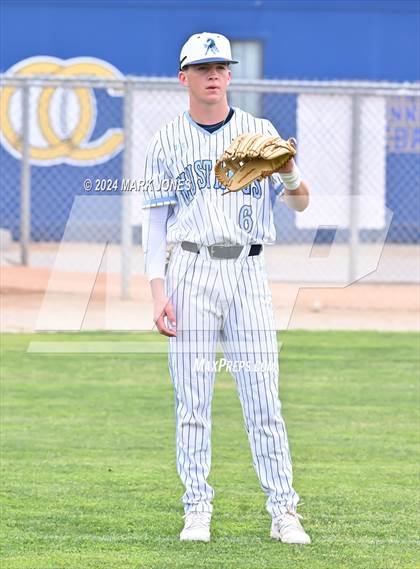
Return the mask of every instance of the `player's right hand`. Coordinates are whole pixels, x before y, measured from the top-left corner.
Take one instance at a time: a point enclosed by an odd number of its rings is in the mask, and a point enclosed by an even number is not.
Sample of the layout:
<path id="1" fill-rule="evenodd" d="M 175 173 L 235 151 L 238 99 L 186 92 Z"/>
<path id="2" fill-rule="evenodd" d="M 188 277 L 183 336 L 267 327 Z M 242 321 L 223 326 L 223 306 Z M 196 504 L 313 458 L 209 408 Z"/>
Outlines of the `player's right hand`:
<path id="1" fill-rule="evenodd" d="M 154 300 L 154 315 L 153 319 L 160 334 L 170 337 L 176 336 L 176 323 L 174 311 L 172 305 L 170 301 L 167 297 L 162 297 L 159 299 Z"/>

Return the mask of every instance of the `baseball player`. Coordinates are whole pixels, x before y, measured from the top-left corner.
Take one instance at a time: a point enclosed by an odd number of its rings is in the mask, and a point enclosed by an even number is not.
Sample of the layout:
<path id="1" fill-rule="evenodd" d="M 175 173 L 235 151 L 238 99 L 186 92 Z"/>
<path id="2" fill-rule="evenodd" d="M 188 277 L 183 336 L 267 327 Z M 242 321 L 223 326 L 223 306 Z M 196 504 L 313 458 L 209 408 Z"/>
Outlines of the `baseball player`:
<path id="1" fill-rule="evenodd" d="M 179 80 L 189 91 L 189 109 L 159 130 L 151 141 L 146 157 L 143 238 L 146 273 L 150 282 L 154 306 L 154 320 L 160 333 L 169 337 L 169 369 L 174 388 L 176 411 L 176 447 L 177 469 L 185 490 L 183 498 L 185 524 L 180 536 L 181 540 L 209 541 L 214 491 L 207 481 L 211 462 L 211 405 L 214 379 L 216 346 L 219 341 L 236 383 L 252 454 L 254 468 L 267 498 L 266 507 L 272 519 L 270 537 L 289 543 L 309 544 L 311 540 L 301 525 L 296 509 L 299 498 L 292 485 L 292 467 L 287 436 L 278 395 L 278 353 L 271 296 L 267 283 L 264 246 L 276 241 L 270 189 L 284 185 L 283 198 L 289 207 L 301 211 L 308 205 L 308 190 L 293 159 L 278 173 L 261 181 L 256 180 L 240 191 L 228 194 L 213 173 L 216 160 L 240 133 L 278 134 L 270 122 L 228 105 L 227 90 L 231 77 L 230 65 L 234 63 L 228 38 L 216 33 L 202 33 L 191 36 L 181 49 Z M 166 257 L 168 246 L 172 250 L 168 263 Z"/>

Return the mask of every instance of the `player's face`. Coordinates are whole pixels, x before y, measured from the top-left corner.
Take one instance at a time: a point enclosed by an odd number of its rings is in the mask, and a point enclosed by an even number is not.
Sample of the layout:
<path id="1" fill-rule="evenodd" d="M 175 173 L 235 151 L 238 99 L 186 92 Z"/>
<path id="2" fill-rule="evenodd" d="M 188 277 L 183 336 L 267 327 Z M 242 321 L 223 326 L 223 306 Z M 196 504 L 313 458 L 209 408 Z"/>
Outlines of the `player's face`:
<path id="1" fill-rule="evenodd" d="M 231 73 L 227 63 L 209 63 L 189 66 L 187 70 L 179 72 L 179 79 L 181 83 L 188 87 L 190 93 L 193 97 L 201 102 L 211 104 L 215 104 L 225 99 L 227 87 L 231 78 Z"/>

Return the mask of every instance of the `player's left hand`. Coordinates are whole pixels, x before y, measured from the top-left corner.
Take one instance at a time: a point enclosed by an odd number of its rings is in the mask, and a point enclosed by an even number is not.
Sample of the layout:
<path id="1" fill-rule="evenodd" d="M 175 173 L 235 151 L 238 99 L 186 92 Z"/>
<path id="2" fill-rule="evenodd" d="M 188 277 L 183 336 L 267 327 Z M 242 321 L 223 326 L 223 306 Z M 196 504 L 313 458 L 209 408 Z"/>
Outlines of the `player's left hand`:
<path id="1" fill-rule="evenodd" d="M 222 195 L 242 190 L 255 180 L 261 180 L 277 172 L 289 172 L 286 168 L 288 163 L 296 153 L 295 139 L 284 140 L 279 136 L 266 135 L 258 133 L 242 133 L 234 139 L 230 145 L 217 160 L 214 169 L 215 175 L 221 184 L 227 189 Z"/>
<path id="2" fill-rule="evenodd" d="M 288 173 L 292 171 L 295 165 L 295 160 L 294 162 L 293 156 L 282 168 L 278 169 L 279 174 L 280 173 Z M 289 141 L 294 148 L 297 149 L 297 142 L 295 138 L 289 138 Z"/>
<path id="3" fill-rule="evenodd" d="M 294 160 L 292 157 L 283 167 L 278 169 L 277 172 L 280 173 L 288 173 L 292 171 L 295 164 Z"/>

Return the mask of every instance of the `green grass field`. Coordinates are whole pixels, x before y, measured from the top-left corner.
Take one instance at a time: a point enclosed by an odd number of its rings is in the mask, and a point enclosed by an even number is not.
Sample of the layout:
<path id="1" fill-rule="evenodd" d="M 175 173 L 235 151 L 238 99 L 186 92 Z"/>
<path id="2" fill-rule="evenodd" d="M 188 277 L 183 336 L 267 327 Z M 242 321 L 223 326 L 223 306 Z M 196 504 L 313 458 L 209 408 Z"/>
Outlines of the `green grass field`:
<path id="1" fill-rule="evenodd" d="M 418 409 L 419 343 L 416 334 L 344 332 L 286 332 L 281 334 L 281 398 L 294 462 L 295 486 L 301 497 L 300 512 L 314 543 L 310 546 L 293 546 L 271 541 L 268 536 L 270 521 L 254 471 L 233 378 L 225 374 L 217 375 L 213 408 L 213 463 L 210 481 L 216 491 L 211 544 L 179 543 L 178 536 L 182 526 L 181 485 L 176 474 L 173 395 L 165 355 L 95 354 L 39 355 L 27 353 L 29 341 L 118 341 L 157 337 L 124 334 L 10 335 L 2 336 L 2 569 L 154 569 L 373 568 L 419 568 L 418 547 Z"/>

